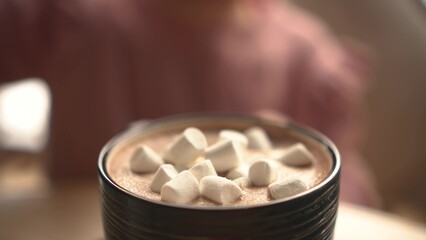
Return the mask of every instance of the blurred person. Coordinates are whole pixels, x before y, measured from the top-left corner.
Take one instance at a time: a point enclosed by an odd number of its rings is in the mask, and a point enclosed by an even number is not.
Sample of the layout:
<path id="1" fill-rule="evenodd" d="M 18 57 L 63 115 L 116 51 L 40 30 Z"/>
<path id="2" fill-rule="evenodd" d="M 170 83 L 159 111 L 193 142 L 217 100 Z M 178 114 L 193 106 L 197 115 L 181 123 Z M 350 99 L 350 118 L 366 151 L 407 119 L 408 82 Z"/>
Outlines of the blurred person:
<path id="1" fill-rule="evenodd" d="M 53 106 L 52 115 L 50 173 L 54 179 L 70 179 L 96 175 L 96 160 L 102 145 L 131 122 L 140 119 L 148 119 L 179 113 L 199 111 L 221 111 L 253 114 L 257 112 L 270 116 L 284 114 L 295 121 L 308 125 L 319 130 L 336 142 L 343 158 L 342 199 L 361 204 L 377 206 L 379 202 L 368 169 L 358 154 L 359 130 L 359 103 L 365 83 L 366 63 L 361 52 L 344 46 L 334 38 L 320 21 L 287 2 L 268 0 L 159 0 L 155 1 L 127 0 L 123 1 L 103 0 L 92 1 L 76 0 L 69 1 L 37 0 L 30 1 L 0 0 L 0 82 L 32 76 L 40 77 L 48 81 L 52 91 Z"/>

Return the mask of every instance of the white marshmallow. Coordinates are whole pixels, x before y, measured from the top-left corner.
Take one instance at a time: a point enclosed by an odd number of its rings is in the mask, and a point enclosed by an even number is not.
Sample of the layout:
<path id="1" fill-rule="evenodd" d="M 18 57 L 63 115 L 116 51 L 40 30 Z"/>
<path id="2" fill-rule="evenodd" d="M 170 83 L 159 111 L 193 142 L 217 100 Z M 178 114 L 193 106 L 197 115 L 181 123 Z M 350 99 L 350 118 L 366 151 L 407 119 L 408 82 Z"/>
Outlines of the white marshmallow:
<path id="1" fill-rule="evenodd" d="M 199 129 L 195 128 L 186 128 L 183 133 L 172 141 L 167 147 L 163 154 L 163 158 L 168 162 L 180 166 L 189 166 L 194 163 L 197 159 L 203 152 L 207 146 L 207 141 L 204 135 Z"/>
<path id="2" fill-rule="evenodd" d="M 242 196 L 242 190 L 237 184 L 230 180 L 223 177 L 215 176 L 208 176 L 201 179 L 200 184 L 200 189 L 201 195 L 209 199 L 221 204 L 226 204 L 231 203 L 235 201 Z"/>
<path id="3" fill-rule="evenodd" d="M 130 168 L 133 172 L 140 173 L 152 172 L 156 171 L 161 164 L 163 164 L 163 161 L 161 157 L 153 150 L 149 147 L 144 145 L 144 146 L 137 148 L 133 153 L 130 160 Z"/>
<path id="4" fill-rule="evenodd" d="M 200 195 L 199 188 L 199 184 L 197 180 L 190 171 L 184 170 L 162 186 L 161 191 L 161 200 L 164 201 L 174 203 L 178 203 L 182 204 L 190 202 L 196 198 Z"/>
<path id="5" fill-rule="evenodd" d="M 233 182 L 237 184 L 240 188 L 245 188 L 249 186 L 250 186 L 250 179 L 249 181 L 248 177 L 239 177 L 241 178 L 234 179 Z"/>
<path id="6" fill-rule="evenodd" d="M 189 170 L 194 176 L 199 182 L 203 177 L 208 176 L 217 176 L 217 174 L 211 161 L 212 160 L 206 159 L 196 164 L 196 165 L 189 169 Z"/>
<path id="7" fill-rule="evenodd" d="M 302 180 L 295 178 L 289 178 L 287 179 L 282 179 L 273 183 L 268 186 L 269 191 L 274 199 L 280 199 L 292 196 L 302 192 L 308 189 L 308 187 Z"/>
<path id="8" fill-rule="evenodd" d="M 237 167 L 241 165 L 242 159 L 242 153 L 238 143 L 228 140 L 218 142 L 206 149 L 205 156 L 206 159 L 210 159 L 212 161 L 213 165 L 217 172 L 224 172 Z"/>
<path id="9" fill-rule="evenodd" d="M 262 128 L 258 127 L 251 127 L 245 131 L 245 135 L 246 135 L 249 141 L 249 147 L 253 149 L 260 150 L 265 153 L 270 151 L 272 148 L 272 144 L 267 134 Z"/>
<path id="10" fill-rule="evenodd" d="M 238 167 L 233 169 L 232 169 L 227 173 L 226 178 L 233 180 L 239 178 L 244 177 L 248 175 L 249 165 L 245 164 L 243 164 Z"/>
<path id="11" fill-rule="evenodd" d="M 278 171 L 277 167 L 276 162 L 267 159 L 263 159 L 255 162 L 250 166 L 248 176 L 251 183 L 256 186 L 267 186 L 278 178 Z"/>
<path id="12" fill-rule="evenodd" d="M 152 191 L 155 192 L 160 193 L 162 187 L 165 183 L 169 181 L 179 173 L 177 171 L 172 164 L 164 164 L 159 167 L 154 176 L 149 186 Z"/>
<path id="13" fill-rule="evenodd" d="M 225 130 L 221 130 L 219 133 L 219 141 L 224 140 L 228 140 L 235 141 L 241 144 L 244 149 L 248 147 L 248 140 L 246 136 L 242 133 L 238 131 L 226 129 Z"/>
<path id="14" fill-rule="evenodd" d="M 306 148 L 304 144 L 300 143 L 296 143 L 291 146 L 284 151 L 281 157 L 280 156 L 277 160 L 287 165 L 292 166 L 299 167 L 311 165 L 314 160 L 314 157 L 310 151 Z"/>

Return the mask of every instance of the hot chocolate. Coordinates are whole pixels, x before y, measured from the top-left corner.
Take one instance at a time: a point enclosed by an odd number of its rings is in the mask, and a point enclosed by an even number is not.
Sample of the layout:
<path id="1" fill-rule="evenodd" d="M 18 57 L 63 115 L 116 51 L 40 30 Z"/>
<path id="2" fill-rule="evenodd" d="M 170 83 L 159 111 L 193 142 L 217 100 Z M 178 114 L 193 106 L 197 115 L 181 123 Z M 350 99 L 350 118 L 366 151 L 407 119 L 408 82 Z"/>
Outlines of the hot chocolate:
<path id="1" fill-rule="evenodd" d="M 161 200 L 160 194 L 151 190 L 149 186 L 152 181 L 154 176 L 154 172 L 146 173 L 136 173 L 131 170 L 130 164 L 130 160 L 134 151 L 141 146 L 147 146 L 161 155 L 172 140 L 181 134 L 179 131 L 173 130 L 168 131 L 164 130 L 149 135 L 134 139 L 130 142 L 123 144 L 110 154 L 107 163 L 107 171 L 112 180 L 126 190 L 143 198 L 159 201 Z M 315 145 L 316 143 L 310 139 L 289 134 L 282 136 L 272 136 L 272 148 L 266 153 L 263 151 L 249 148 L 245 151 L 244 156 L 245 162 L 250 164 L 258 159 L 265 158 L 277 158 L 291 146 L 297 143 L 303 143 L 314 156 L 312 163 L 306 166 L 289 166 L 285 164 L 276 164 L 280 178 L 291 178 L 295 177 L 303 181 L 309 189 L 317 185 L 327 177 L 331 170 L 332 166 L 332 161 L 331 156 L 327 152 Z M 250 185 L 242 188 L 242 196 L 230 205 L 238 206 L 257 205 L 266 203 L 274 200 L 269 191 L 267 186 L 256 186 Z M 220 128 L 207 127 L 206 129 L 200 128 L 205 134 L 209 147 L 218 141 Z M 201 196 L 187 204 L 199 206 L 217 206 L 218 203 Z M 222 171 L 217 174 L 225 177 L 228 173 Z M 242 130 L 244 129 L 238 128 L 234 130 Z"/>

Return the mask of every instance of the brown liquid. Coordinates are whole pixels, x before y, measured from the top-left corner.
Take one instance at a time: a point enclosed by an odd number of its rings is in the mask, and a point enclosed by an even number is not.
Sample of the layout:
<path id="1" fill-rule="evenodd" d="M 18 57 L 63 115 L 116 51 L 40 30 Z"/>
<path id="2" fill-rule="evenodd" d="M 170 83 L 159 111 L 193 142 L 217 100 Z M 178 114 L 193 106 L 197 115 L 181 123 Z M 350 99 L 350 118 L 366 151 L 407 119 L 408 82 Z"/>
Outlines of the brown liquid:
<path id="1" fill-rule="evenodd" d="M 117 184 L 128 191 L 144 198 L 161 201 L 160 194 L 151 191 L 149 185 L 155 173 L 143 174 L 137 174 L 132 172 L 129 166 L 130 156 L 137 147 L 145 144 L 161 154 L 165 147 L 178 133 L 163 133 L 150 135 L 124 143 L 115 147 L 108 158 L 107 163 L 107 171 L 111 179 Z M 280 163 L 280 175 L 283 177 L 296 175 L 306 182 L 309 188 L 316 186 L 328 176 L 332 167 L 331 155 L 323 148 L 319 148 L 317 143 L 312 140 L 290 136 L 285 139 L 273 139 L 274 153 L 278 153 L 288 146 L 297 142 L 303 142 L 316 158 L 313 164 L 307 167 L 290 167 Z M 267 187 L 249 187 L 243 188 L 242 197 L 230 205 L 240 206 L 264 204 L 274 199 L 270 195 Z M 188 204 L 203 206 L 213 206 L 217 204 L 203 197 L 200 197 Z M 210 145 L 216 142 L 217 138 L 217 131 L 208 130 L 204 132 Z M 245 159 L 262 154 L 252 150 L 248 150 Z"/>

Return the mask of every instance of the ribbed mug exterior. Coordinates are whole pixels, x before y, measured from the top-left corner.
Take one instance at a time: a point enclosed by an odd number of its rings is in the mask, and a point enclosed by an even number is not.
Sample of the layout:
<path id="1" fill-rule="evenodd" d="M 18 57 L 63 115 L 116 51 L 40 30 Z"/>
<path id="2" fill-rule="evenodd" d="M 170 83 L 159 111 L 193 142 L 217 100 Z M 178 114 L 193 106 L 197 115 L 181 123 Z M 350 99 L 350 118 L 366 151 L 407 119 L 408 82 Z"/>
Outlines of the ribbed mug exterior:
<path id="1" fill-rule="evenodd" d="M 338 151 L 332 142 L 316 131 L 290 123 L 281 124 L 249 116 L 224 114 L 195 114 L 191 115 L 175 116 L 151 121 L 139 126 L 131 128 L 116 136 L 105 145 L 101 152 L 99 159 L 99 178 L 104 232 L 107 240 L 142 239 L 269 239 L 332 239 L 338 206 L 340 165 L 340 159 Z M 135 136 L 164 128 L 197 126 L 197 124 L 215 124 L 219 127 L 240 124 L 244 126 L 259 126 L 276 131 L 286 131 L 306 137 L 316 142 L 329 152 L 332 158 L 332 169 L 326 178 L 316 186 L 300 195 L 282 200 L 276 200 L 266 204 L 240 207 L 205 207 L 185 205 L 177 205 L 146 199 L 131 193 L 118 185 L 110 178 L 106 169 L 106 161 L 111 150 L 122 142 Z"/>

